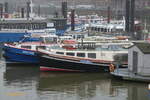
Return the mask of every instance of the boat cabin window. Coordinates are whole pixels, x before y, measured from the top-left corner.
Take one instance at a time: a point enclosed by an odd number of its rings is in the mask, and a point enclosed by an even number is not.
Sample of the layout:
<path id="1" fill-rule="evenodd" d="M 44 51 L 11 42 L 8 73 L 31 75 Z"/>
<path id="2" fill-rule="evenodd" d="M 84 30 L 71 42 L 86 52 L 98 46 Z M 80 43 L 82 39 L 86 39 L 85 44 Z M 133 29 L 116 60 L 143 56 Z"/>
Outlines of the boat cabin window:
<path id="1" fill-rule="evenodd" d="M 107 45 L 102 45 L 101 48 L 102 50 L 106 50 L 110 47 Z"/>
<path id="2" fill-rule="evenodd" d="M 88 58 L 96 58 L 96 53 L 88 53 Z"/>
<path id="3" fill-rule="evenodd" d="M 21 46 L 21 48 L 31 49 L 31 46 Z"/>
<path id="4" fill-rule="evenodd" d="M 64 52 L 56 52 L 56 54 L 60 54 L 64 55 Z"/>
<path id="5" fill-rule="evenodd" d="M 113 50 L 114 51 L 122 49 L 121 45 L 110 45 L 109 48 L 109 50 Z"/>
<path id="6" fill-rule="evenodd" d="M 85 57 L 85 53 L 77 53 L 77 56 L 80 57 Z"/>
<path id="7" fill-rule="evenodd" d="M 69 52 L 67 53 L 66 54 L 66 55 L 73 56 L 76 54 Z"/>
<path id="8" fill-rule="evenodd" d="M 46 49 L 45 48 L 47 47 L 45 46 L 36 46 L 36 48 Z"/>

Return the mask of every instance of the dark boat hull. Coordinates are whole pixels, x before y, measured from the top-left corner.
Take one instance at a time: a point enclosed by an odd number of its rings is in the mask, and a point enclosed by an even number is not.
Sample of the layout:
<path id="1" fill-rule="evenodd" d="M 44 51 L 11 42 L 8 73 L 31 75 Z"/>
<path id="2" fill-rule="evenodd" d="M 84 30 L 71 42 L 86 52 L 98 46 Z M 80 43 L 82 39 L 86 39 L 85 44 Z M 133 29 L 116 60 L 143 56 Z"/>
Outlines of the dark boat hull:
<path id="1" fill-rule="evenodd" d="M 64 59 L 66 58 L 61 58 L 48 55 L 43 55 L 41 56 L 40 57 L 40 70 L 43 71 L 54 71 L 69 72 L 109 72 L 109 66 L 99 65 L 101 64 L 89 63 L 84 63 L 79 61 Z"/>

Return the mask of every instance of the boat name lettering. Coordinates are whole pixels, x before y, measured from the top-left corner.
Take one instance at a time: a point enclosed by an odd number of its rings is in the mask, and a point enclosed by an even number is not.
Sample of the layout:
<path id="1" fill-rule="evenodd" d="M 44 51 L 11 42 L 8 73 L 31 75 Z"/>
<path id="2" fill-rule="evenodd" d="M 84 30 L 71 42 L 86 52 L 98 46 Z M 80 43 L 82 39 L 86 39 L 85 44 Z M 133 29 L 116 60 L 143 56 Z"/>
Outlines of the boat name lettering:
<path id="1" fill-rule="evenodd" d="M 22 52 L 25 54 L 29 54 L 34 55 L 34 52 L 24 51 Z"/>

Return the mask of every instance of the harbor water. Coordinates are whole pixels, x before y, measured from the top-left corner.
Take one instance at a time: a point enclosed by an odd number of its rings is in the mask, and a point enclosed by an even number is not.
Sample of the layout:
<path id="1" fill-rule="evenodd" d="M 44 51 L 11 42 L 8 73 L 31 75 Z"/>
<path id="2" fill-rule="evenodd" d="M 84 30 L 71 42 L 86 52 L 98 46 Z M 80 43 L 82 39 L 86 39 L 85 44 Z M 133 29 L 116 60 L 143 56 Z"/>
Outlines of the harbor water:
<path id="1" fill-rule="evenodd" d="M 106 73 L 54 73 L 50 73 L 40 72 L 38 66 L 22 66 L 24 65 L 15 66 L 7 65 L 6 67 L 5 60 L 1 57 L 0 64 L 0 100 L 150 100 L 150 91 L 148 88 L 148 83 L 143 83 L 133 82 L 123 81 L 115 79 L 110 75 Z"/>

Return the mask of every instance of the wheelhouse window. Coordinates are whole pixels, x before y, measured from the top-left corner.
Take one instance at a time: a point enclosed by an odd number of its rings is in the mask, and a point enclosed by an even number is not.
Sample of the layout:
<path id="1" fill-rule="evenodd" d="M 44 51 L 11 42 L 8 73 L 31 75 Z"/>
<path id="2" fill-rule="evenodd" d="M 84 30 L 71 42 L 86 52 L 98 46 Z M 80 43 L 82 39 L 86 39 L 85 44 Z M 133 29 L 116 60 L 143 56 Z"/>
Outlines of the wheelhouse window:
<path id="1" fill-rule="evenodd" d="M 96 53 L 88 53 L 88 58 L 96 58 Z"/>
<path id="2" fill-rule="evenodd" d="M 64 55 L 64 52 L 56 52 L 56 54 L 60 54 Z"/>
<path id="3" fill-rule="evenodd" d="M 21 48 L 31 49 L 31 46 L 21 46 Z"/>
<path id="4" fill-rule="evenodd" d="M 74 53 L 68 52 L 67 51 L 66 55 L 72 56 L 76 55 Z"/>
<path id="5" fill-rule="evenodd" d="M 85 53 L 77 53 L 77 56 L 80 57 L 85 57 Z"/>

